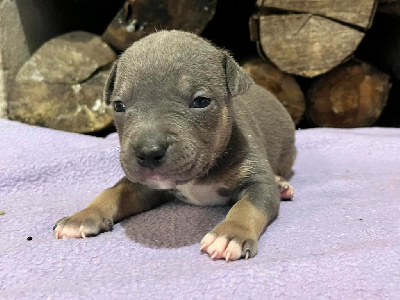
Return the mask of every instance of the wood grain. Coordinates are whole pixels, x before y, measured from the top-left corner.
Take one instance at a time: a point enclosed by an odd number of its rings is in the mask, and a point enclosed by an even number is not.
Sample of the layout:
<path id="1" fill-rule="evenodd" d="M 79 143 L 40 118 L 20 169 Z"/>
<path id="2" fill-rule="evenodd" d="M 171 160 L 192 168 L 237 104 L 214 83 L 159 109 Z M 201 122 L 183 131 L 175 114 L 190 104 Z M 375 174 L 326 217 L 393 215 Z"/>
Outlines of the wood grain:
<path id="1" fill-rule="evenodd" d="M 376 1 L 374 0 L 312 0 L 258 0 L 256 4 L 260 7 L 274 8 L 294 12 L 302 12 L 311 13 L 315 15 L 325 16 L 342 22 L 358 26 L 366 29 L 370 27 L 373 15 L 376 8 Z"/>
<path id="2" fill-rule="evenodd" d="M 283 71 L 289 73 L 309 77 L 313 77 L 324 73 L 330 70 L 339 64 L 354 52 L 364 35 L 364 33 L 352 28 L 322 17 L 316 16 L 309 14 L 290 14 L 288 15 L 272 15 L 260 16 L 259 20 L 260 24 L 260 40 L 262 49 L 268 58 L 278 67 Z"/>

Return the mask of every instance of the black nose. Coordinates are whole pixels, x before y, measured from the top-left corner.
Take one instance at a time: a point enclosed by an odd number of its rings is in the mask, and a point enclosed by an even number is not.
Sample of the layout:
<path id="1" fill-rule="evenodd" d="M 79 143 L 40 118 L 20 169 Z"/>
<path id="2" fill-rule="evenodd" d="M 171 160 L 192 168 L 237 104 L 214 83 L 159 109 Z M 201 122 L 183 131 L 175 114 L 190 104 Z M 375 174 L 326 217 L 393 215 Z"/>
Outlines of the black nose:
<path id="1" fill-rule="evenodd" d="M 135 151 L 136 157 L 139 164 L 144 167 L 152 169 L 158 167 L 164 162 L 164 158 L 166 154 L 168 146 L 167 140 L 163 138 L 159 139 L 150 138 L 152 139 L 142 139 L 138 144 Z"/>

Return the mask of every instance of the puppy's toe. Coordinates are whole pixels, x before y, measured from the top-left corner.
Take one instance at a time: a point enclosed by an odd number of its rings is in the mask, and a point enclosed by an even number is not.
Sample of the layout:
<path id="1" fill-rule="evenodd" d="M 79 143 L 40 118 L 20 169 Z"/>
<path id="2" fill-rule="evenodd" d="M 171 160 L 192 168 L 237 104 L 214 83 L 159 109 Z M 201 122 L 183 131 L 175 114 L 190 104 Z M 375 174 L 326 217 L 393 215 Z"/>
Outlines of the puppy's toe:
<path id="1" fill-rule="evenodd" d="M 99 211 L 91 209 L 85 209 L 71 216 L 60 219 L 53 228 L 55 235 L 57 239 L 68 237 L 73 238 L 83 238 L 96 235 L 102 232 L 111 230 L 113 227 L 113 223 L 111 219 L 104 218 Z"/>
<path id="2" fill-rule="evenodd" d="M 246 259 L 254 257 L 257 252 L 257 241 L 251 231 L 234 223 L 225 221 L 217 226 L 214 230 L 206 235 L 201 242 L 201 250 L 206 252 L 213 259 L 224 259 L 228 261 L 238 260 L 242 257 Z"/>
<path id="3" fill-rule="evenodd" d="M 209 234 L 205 235 L 201 242 L 200 250 L 206 250 L 216 239 L 217 237 L 218 236 L 212 233 L 207 233 Z"/>
<path id="4" fill-rule="evenodd" d="M 294 191 L 293 186 L 292 188 L 289 184 L 289 186 L 281 190 L 281 199 L 286 200 L 290 200 L 292 199 L 294 195 Z"/>
<path id="5" fill-rule="evenodd" d="M 229 240 L 225 237 L 217 237 L 205 250 L 212 259 L 219 259 L 223 258 L 223 255 L 229 243 Z"/>
<path id="6" fill-rule="evenodd" d="M 231 260 L 236 260 L 240 258 L 242 253 L 242 248 L 240 244 L 236 241 L 235 240 L 231 240 L 228 245 L 225 251 L 224 252 L 223 256 L 227 262 Z"/>
<path id="7" fill-rule="evenodd" d="M 213 233 L 208 233 L 203 239 L 201 243 L 201 250 L 207 252 L 211 259 L 224 259 L 227 261 L 240 259 L 242 251 L 240 244 L 234 240 L 229 241 L 226 237 L 222 236 L 218 236 Z"/>

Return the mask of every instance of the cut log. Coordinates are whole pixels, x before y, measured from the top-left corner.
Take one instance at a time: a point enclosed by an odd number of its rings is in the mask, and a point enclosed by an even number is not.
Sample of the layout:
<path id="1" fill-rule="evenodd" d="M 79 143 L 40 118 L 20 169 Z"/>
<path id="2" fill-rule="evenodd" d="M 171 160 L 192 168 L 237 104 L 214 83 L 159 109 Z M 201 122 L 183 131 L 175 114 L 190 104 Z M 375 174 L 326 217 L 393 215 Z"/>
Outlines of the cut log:
<path id="1" fill-rule="evenodd" d="M 257 0 L 257 6 L 277 9 L 285 11 L 300 12 L 310 13 L 316 15 L 327 17 L 331 19 L 337 20 L 343 23 L 351 24 L 365 29 L 370 27 L 372 20 L 373 12 L 376 7 L 376 0 L 338 0 L 334 1 L 324 0 L 294 0 Z"/>
<path id="2" fill-rule="evenodd" d="M 244 63 L 242 66 L 247 73 L 254 79 L 256 83 L 262 86 L 275 95 L 278 99 L 288 111 L 296 125 L 301 119 L 305 110 L 305 99 L 302 90 L 294 77 L 285 73 L 284 73 L 275 67 L 270 63 L 261 59 L 253 59 Z"/>
<path id="3" fill-rule="evenodd" d="M 310 88 L 307 94 L 307 105 L 306 116 L 313 124 L 324 127 L 334 127 L 345 128 L 364 127 L 373 125 L 380 115 L 386 103 L 389 91 L 391 87 L 390 78 L 387 74 L 383 73 L 366 63 L 358 61 L 351 61 L 338 67 L 317 79 Z"/>
<path id="4" fill-rule="evenodd" d="M 123 51 L 135 41 L 148 34 L 157 30 L 165 30 L 176 29 L 193 32 L 193 33 L 200 34 L 214 15 L 216 6 L 217 0 L 163 0 L 159 1 L 141 0 L 128 0 L 110 24 L 104 33 L 102 39 L 116 49 Z"/>
<path id="5" fill-rule="evenodd" d="M 9 98 L 9 118 L 29 124 L 62 130 L 82 133 L 98 131 L 109 127 L 112 123 L 113 117 L 111 107 L 107 106 L 103 100 L 103 90 L 109 71 L 109 66 L 116 58 L 114 51 L 106 44 L 102 42 L 99 36 L 84 32 L 72 32 L 52 39 L 36 51 L 33 55 L 22 67 L 19 71 L 12 86 Z"/>
<path id="6" fill-rule="evenodd" d="M 250 27 L 252 39 L 258 43 L 258 47 L 264 55 L 283 71 L 292 74 L 308 77 L 313 77 L 325 73 L 343 62 L 355 51 L 365 34 L 365 29 L 370 27 L 375 11 L 375 0 L 312 1 L 302 0 L 295 1 L 279 0 L 264 0 L 257 3 L 261 7 L 259 12 L 253 15 L 250 23 Z"/>

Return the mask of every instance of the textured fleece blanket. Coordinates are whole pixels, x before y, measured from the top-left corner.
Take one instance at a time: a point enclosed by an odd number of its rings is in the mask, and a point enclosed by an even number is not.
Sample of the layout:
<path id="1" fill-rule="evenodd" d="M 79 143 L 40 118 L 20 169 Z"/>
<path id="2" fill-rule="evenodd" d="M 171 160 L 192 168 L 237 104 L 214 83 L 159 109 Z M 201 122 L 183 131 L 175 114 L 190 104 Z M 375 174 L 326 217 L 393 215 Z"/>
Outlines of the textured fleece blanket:
<path id="1" fill-rule="evenodd" d="M 258 255 L 253 259 L 233 262 L 213 261 L 199 251 L 200 239 L 225 217 L 228 207 L 205 208 L 174 202 L 118 223 L 112 231 L 93 238 L 55 240 L 51 229 L 56 220 L 85 207 L 97 194 L 117 181 L 122 175 L 118 159 L 118 140 L 115 134 L 102 138 L 63 132 L 0 120 L 0 211 L 5 211 L 0 217 L 0 299 L 275 299 L 363 299 L 400 299 L 400 129 L 369 128 L 348 130 L 328 129 L 311 129 L 297 131 L 298 156 L 290 182 L 296 188 L 293 201 L 282 202 L 279 217 L 261 237 Z"/>

